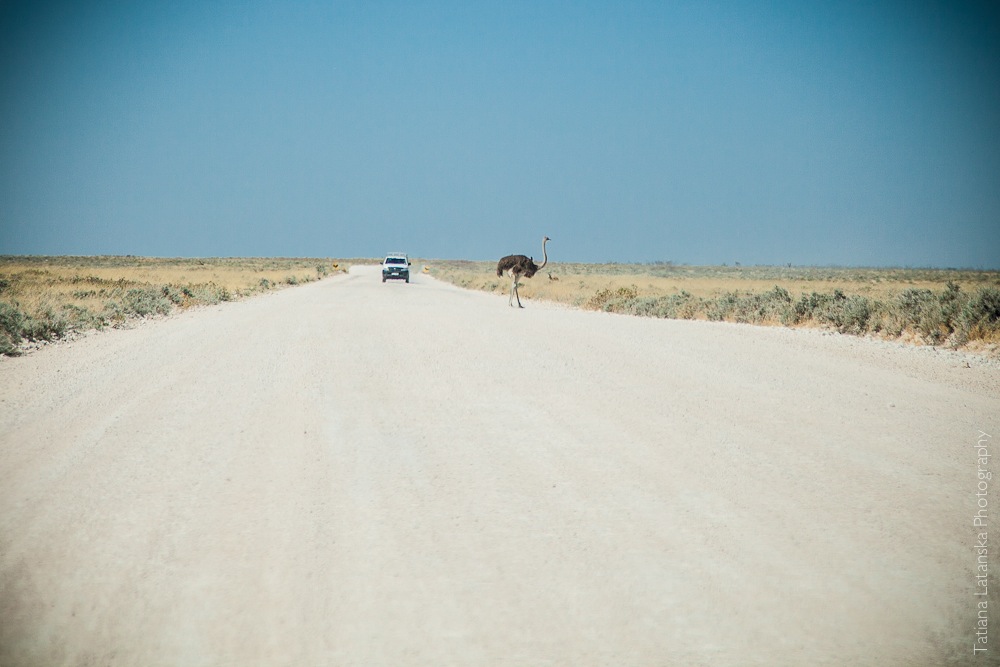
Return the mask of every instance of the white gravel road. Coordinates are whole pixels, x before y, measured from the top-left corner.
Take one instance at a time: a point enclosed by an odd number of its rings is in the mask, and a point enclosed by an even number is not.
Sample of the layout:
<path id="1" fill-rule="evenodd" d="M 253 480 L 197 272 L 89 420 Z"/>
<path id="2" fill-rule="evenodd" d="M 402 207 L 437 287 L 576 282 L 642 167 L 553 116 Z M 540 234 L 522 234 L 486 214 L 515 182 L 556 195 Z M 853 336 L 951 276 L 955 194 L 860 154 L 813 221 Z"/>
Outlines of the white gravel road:
<path id="1" fill-rule="evenodd" d="M 976 597 L 976 564 L 977 442 L 985 431 L 1000 470 L 1000 372 L 996 362 L 809 331 L 614 316 L 528 301 L 524 310 L 507 308 L 506 297 L 461 290 L 419 274 L 411 284 L 380 282 L 376 267 L 356 267 L 349 275 L 93 336 L 0 362 L 0 665 L 889 665 L 990 664 L 1000 646 L 1000 476 L 987 485 L 990 584 L 987 597 Z M 973 657 L 977 602 L 989 599 L 988 653 Z"/>

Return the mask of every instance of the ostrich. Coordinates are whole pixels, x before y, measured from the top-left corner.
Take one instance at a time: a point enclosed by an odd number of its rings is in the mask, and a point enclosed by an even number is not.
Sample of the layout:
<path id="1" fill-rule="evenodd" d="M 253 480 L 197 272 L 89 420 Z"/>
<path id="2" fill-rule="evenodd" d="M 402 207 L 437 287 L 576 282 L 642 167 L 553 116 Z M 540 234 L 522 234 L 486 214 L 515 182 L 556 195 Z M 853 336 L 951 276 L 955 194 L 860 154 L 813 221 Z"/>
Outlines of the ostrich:
<path id="1" fill-rule="evenodd" d="M 533 258 L 522 255 L 509 255 L 500 259 L 497 266 L 497 276 L 501 277 L 506 273 L 512 280 L 509 301 L 509 306 L 513 307 L 513 300 L 517 298 L 518 308 L 524 308 L 519 300 L 518 287 L 521 277 L 530 278 L 538 271 L 546 266 L 547 262 L 546 244 L 550 239 L 546 235 L 543 239 L 543 263 L 539 266 L 534 263 Z"/>
<path id="2" fill-rule="evenodd" d="M 560 279 L 556 276 L 553 276 L 550 271 L 550 273 L 548 273 L 548 277 L 550 281 L 557 281 Z"/>

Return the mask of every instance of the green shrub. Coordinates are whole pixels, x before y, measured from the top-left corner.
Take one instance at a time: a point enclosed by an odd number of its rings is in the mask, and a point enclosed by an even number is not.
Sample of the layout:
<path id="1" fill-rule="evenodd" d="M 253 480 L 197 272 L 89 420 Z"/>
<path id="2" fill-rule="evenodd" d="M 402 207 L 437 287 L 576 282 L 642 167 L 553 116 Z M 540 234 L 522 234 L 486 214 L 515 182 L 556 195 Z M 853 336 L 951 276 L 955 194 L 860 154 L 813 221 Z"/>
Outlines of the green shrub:
<path id="1" fill-rule="evenodd" d="M 777 286 L 767 292 L 727 292 L 703 304 L 704 311 L 707 318 L 714 321 L 728 321 L 757 324 L 774 323 L 794 323 L 796 317 L 790 294 L 783 288 Z"/>
<path id="2" fill-rule="evenodd" d="M 63 336 L 68 328 L 68 324 L 64 317 L 57 313 L 49 306 L 45 305 L 35 315 L 29 315 L 24 325 L 22 333 L 23 337 L 35 341 L 41 340 L 48 341 Z"/>
<path id="3" fill-rule="evenodd" d="M 839 317 L 838 330 L 842 333 L 863 334 L 869 331 L 869 323 L 874 312 L 873 302 L 869 297 L 858 295 L 852 295 L 843 301 Z"/>
<path id="4" fill-rule="evenodd" d="M 14 340 L 20 340 L 26 316 L 19 308 L 12 304 L 0 301 L 0 331 L 6 334 Z"/>
<path id="5" fill-rule="evenodd" d="M 862 334 L 869 331 L 873 323 L 873 317 L 877 311 L 877 303 L 870 298 L 862 295 L 846 296 L 842 290 L 837 289 L 831 294 L 813 292 L 807 295 L 802 295 L 794 307 L 794 322 L 798 323 L 810 321 L 833 327 L 842 333 Z"/>
<path id="6" fill-rule="evenodd" d="M 94 313 L 88 308 L 71 304 L 64 304 L 62 307 L 65 319 L 69 322 L 69 326 L 74 329 L 85 329 L 90 328 L 101 329 L 107 324 L 107 320 L 101 315 Z"/>
<path id="7" fill-rule="evenodd" d="M 894 316 L 899 319 L 903 331 L 911 330 L 917 333 L 924 339 L 930 342 L 937 343 L 950 332 L 939 298 L 934 293 L 927 289 L 906 289 L 898 295 L 894 311 Z"/>
<path id="8" fill-rule="evenodd" d="M 650 317 L 665 317 L 661 312 L 661 306 L 664 301 L 664 297 L 658 297 L 647 296 L 643 297 L 638 297 L 629 303 L 626 312 L 629 314 Z"/>
<path id="9" fill-rule="evenodd" d="M 174 306 L 179 306 L 185 302 L 185 295 L 183 290 L 173 285 L 163 285 L 161 289 L 163 297 Z"/>
<path id="10" fill-rule="evenodd" d="M 0 301 L 0 354 L 11 356 L 15 356 L 20 353 L 18 346 L 22 339 L 23 325 L 26 317 L 22 311 L 12 304 Z"/>
<path id="11" fill-rule="evenodd" d="M 20 352 L 15 341 L 10 337 L 8 333 L 4 331 L 0 331 L 0 355 L 13 356 L 18 356 Z"/>
<path id="12" fill-rule="evenodd" d="M 181 291 L 186 298 L 188 303 L 208 305 L 215 305 L 219 303 L 232 300 L 233 296 L 227 288 L 216 285 L 214 282 L 185 286 Z"/>
<path id="13" fill-rule="evenodd" d="M 607 312 L 627 312 L 628 308 L 628 303 L 636 298 L 638 294 L 638 287 L 634 285 L 629 287 L 620 287 L 615 290 L 607 289 L 602 289 L 595 293 L 587 302 L 586 307 L 595 310 L 601 310 Z"/>
<path id="14" fill-rule="evenodd" d="M 965 301 L 958 313 L 958 323 L 957 327 L 964 342 L 975 339 L 995 339 L 1000 337 L 1000 289 L 992 287 L 986 287 L 980 289 L 973 295 Z"/>
<path id="15" fill-rule="evenodd" d="M 833 295 L 814 292 L 810 294 L 803 294 L 795 305 L 794 310 L 796 321 L 806 321 L 818 319 L 818 314 L 826 309 L 830 301 L 834 298 Z"/>
<path id="16" fill-rule="evenodd" d="M 108 322 L 122 322 L 126 319 L 127 314 L 121 302 L 113 300 L 110 300 L 105 302 L 101 317 Z"/>
<path id="17" fill-rule="evenodd" d="M 776 286 L 771 290 L 764 293 L 749 293 L 740 296 L 736 301 L 736 310 L 735 315 L 736 321 L 751 323 L 793 323 L 795 319 L 795 312 L 790 294 L 783 288 Z"/>
<path id="18" fill-rule="evenodd" d="M 656 297 L 638 297 L 631 301 L 629 308 L 626 312 L 637 315 L 661 318 L 682 319 L 694 318 L 702 306 L 702 300 L 694 298 L 691 294 L 681 290 L 680 294 Z"/>
<path id="19" fill-rule="evenodd" d="M 50 341 L 64 335 L 69 325 L 66 319 L 61 314 L 54 312 L 50 306 L 44 304 L 37 313 L 31 314 L 24 312 L 17 303 L 0 302 L 0 354 L 13 355 L 18 354 L 18 345 L 24 340 L 41 341 Z"/>
<path id="20" fill-rule="evenodd" d="M 948 322 L 957 322 L 960 316 L 963 304 L 968 299 L 961 292 L 960 286 L 953 281 L 948 281 L 945 291 L 941 294 L 940 299 L 941 309 L 944 316 Z"/>
<path id="21" fill-rule="evenodd" d="M 885 333 L 897 336 L 905 332 L 912 332 L 928 343 L 937 344 L 947 342 L 954 346 L 965 345 L 969 340 L 995 338 L 1000 328 L 1000 290 L 990 287 L 982 288 L 972 295 L 963 293 L 957 284 L 949 282 L 943 292 L 936 294 L 928 289 L 908 289 L 886 304 L 883 323 Z"/>
<path id="22" fill-rule="evenodd" d="M 163 294 L 165 290 L 152 287 L 145 288 L 133 288 L 128 290 L 122 300 L 123 311 L 127 314 L 134 314 L 140 316 L 146 316 L 152 314 L 170 314 L 174 304 Z"/>
<path id="23" fill-rule="evenodd" d="M 716 321 L 724 321 L 733 317 L 733 314 L 738 310 L 739 294 L 735 292 L 727 292 L 708 303 L 705 313 L 709 320 Z"/>

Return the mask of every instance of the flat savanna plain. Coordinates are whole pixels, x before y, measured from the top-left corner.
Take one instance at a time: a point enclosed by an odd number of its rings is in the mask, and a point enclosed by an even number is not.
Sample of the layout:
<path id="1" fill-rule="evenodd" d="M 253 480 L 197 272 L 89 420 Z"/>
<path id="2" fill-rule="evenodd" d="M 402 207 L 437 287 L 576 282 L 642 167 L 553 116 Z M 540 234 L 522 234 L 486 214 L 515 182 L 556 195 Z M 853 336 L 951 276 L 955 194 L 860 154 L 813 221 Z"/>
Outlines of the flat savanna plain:
<path id="1" fill-rule="evenodd" d="M 996 355 L 1000 346 L 1000 271 L 941 269 L 742 266 L 691 266 L 668 263 L 634 264 L 599 264 L 551 263 L 531 280 L 523 280 L 519 292 L 522 298 L 547 300 L 594 310 L 675 319 L 694 319 L 769 325 L 824 328 L 855 335 L 870 335 L 920 344 L 941 345 Z M 497 277 L 493 262 L 439 261 L 432 264 L 436 276 L 460 286 L 500 294 L 507 294 L 511 285 L 507 277 Z"/>
<path id="2" fill-rule="evenodd" d="M 920 344 L 943 345 L 996 356 L 1000 351 L 1000 271 L 942 269 L 739 266 L 689 266 L 663 262 L 643 264 L 552 263 L 532 279 L 523 281 L 519 292 L 523 298 L 546 300 L 594 310 L 675 319 L 697 319 L 768 325 L 820 327 L 845 333 L 877 336 Z M 153 258 L 110 256 L 86 257 L 0 257 L 0 354 L 15 354 L 37 342 L 55 340 L 79 331 L 119 325 L 136 318 L 168 313 L 193 306 L 215 304 L 344 272 L 353 264 L 376 264 L 378 259 L 286 258 Z M 494 262 L 415 259 L 413 272 L 423 271 L 462 287 L 507 294 L 509 280 L 496 277 Z"/>
<path id="3" fill-rule="evenodd" d="M 262 295 L 175 313 L 0 362 L 0 665 L 736 665 L 990 665 L 972 653 L 982 621 L 993 652 L 1000 586 L 979 597 L 978 568 L 996 564 L 993 477 L 987 485 L 988 554 L 982 566 L 977 555 L 977 473 L 996 467 L 976 455 L 997 432 L 997 360 L 791 328 L 620 316 L 531 299 L 524 310 L 508 307 L 506 296 L 466 290 L 433 278 L 436 263 L 415 261 L 413 281 L 382 284 L 377 267 L 363 266 Z"/>
<path id="4" fill-rule="evenodd" d="M 122 325 L 137 318 L 165 314 L 195 306 L 211 305 L 286 287 L 310 282 L 338 272 L 346 272 L 351 264 L 372 262 L 377 260 L 316 258 L 152 258 L 129 256 L 2 256 L 0 260 L 0 354 L 15 354 L 35 343 L 59 339 L 77 332 Z"/>

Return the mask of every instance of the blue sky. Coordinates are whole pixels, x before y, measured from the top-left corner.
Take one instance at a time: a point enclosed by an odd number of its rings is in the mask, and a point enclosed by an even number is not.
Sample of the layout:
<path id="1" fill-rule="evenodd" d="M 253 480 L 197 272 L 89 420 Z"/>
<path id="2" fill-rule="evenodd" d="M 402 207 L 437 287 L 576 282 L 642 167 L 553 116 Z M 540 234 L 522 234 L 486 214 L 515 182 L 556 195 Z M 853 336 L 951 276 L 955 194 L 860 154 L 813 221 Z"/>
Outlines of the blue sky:
<path id="1" fill-rule="evenodd" d="M 469 2 L 0 2 L 0 254 L 127 254 L 161 256 L 375 256 L 391 248 L 430 258 L 492 259 L 509 253 L 539 254 L 540 237 L 548 234 L 552 261 L 1000 267 L 1000 8 L 991 2 Z"/>

